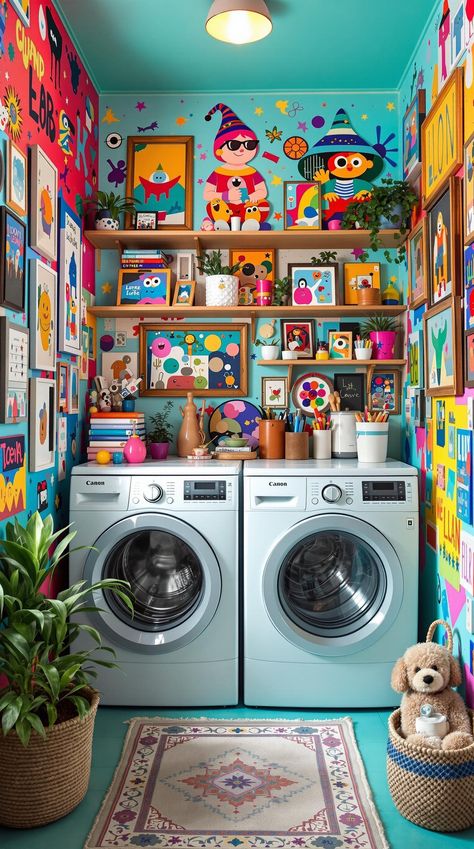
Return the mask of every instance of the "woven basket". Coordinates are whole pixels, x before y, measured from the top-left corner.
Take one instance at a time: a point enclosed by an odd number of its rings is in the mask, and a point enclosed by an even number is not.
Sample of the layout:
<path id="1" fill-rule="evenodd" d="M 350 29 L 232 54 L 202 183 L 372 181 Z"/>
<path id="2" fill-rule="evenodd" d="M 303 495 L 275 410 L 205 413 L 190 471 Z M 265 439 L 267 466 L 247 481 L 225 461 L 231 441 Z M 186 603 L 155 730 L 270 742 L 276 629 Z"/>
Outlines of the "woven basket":
<path id="1" fill-rule="evenodd" d="M 27 748 L 23 747 L 16 734 L 11 732 L 5 737 L 0 735 L 0 773 L 1 781 L 0 804 L 0 825 L 16 828 L 30 828 L 44 825 L 65 816 L 79 804 L 87 792 L 90 774 L 93 730 L 100 695 L 93 689 L 85 693 L 91 702 L 91 709 L 83 719 L 77 717 L 47 729 L 45 740 L 33 731 Z"/>

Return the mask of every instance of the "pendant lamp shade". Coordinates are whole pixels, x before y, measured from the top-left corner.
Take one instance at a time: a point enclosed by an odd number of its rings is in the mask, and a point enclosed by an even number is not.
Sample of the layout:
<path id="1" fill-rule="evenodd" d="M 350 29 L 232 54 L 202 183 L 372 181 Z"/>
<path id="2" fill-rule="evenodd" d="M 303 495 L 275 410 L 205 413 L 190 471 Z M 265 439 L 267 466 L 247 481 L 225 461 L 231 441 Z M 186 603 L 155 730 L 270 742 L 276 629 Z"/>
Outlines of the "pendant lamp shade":
<path id="1" fill-rule="evenodd" d="M 272 31 L 272 23 L 269 11 L 264 0 L 213 0 L 206 22 L 206 30 L 213 37 L 219 40 L 236 44 L 243 44 L 257 41 L 267 36 Z"/>

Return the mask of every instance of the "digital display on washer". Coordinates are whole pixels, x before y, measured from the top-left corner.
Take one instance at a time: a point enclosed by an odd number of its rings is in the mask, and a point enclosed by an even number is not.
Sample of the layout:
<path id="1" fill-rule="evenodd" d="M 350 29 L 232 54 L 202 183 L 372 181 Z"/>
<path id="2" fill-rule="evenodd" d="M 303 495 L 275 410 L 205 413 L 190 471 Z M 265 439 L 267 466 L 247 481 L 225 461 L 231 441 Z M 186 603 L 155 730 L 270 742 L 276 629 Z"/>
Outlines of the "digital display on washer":
<path id="1" fill-rule="evenodd" d="M 226 500 L 226 481 L 207 479 L 198 481 L 188 480 L 184 480 L 184 500 Z"/>
<path id="2" fill-rule="evenodd" d="M 404 481 L 391 481 L 380 480 L 376 481 L 362 481 L 363 502 L 369 502 L 394 501 L 406 501 L 406 490 Z"/>

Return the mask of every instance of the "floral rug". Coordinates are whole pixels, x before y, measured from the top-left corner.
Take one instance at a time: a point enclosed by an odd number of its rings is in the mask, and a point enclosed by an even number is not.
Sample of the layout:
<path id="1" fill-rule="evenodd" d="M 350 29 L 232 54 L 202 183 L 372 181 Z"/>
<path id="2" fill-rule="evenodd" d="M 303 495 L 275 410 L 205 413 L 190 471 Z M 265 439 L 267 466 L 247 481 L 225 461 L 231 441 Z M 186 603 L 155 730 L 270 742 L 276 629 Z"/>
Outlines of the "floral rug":
<path id="1" fill-rule="evenodd" d="M 137 718 L 131 721 L 119 766 L 84 849 L 111 847 L 148 847 L 186 849 L 297 849 L 389 849 L 371 796 L 349 718 L 328 721 L 292 722 L 188 719 L 172 723 L 166 719 Z"/>

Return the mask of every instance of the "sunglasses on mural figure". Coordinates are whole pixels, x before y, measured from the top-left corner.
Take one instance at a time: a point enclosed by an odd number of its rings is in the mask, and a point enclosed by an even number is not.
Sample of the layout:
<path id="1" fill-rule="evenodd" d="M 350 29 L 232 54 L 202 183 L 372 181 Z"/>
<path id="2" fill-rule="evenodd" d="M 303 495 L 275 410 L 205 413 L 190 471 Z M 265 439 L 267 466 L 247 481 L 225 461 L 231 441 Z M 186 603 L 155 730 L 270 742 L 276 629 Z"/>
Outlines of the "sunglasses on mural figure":
<path id="1" fill-rule="evenodd" d="M 239 150 L 242 145 L 246 150 L 251 151 L 255 150 L 260 142 L 257 140 L 250 139 L 245 141 L 233 140 L 229 140 L 223 143 L 222 147 L 227 146 L 231 151 L 235 152 Z"/>

